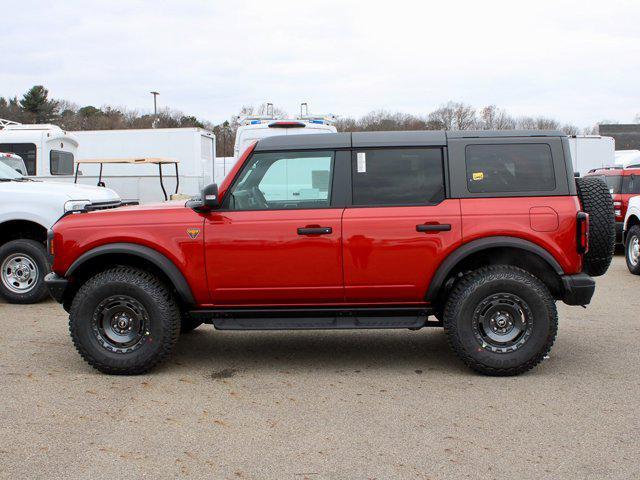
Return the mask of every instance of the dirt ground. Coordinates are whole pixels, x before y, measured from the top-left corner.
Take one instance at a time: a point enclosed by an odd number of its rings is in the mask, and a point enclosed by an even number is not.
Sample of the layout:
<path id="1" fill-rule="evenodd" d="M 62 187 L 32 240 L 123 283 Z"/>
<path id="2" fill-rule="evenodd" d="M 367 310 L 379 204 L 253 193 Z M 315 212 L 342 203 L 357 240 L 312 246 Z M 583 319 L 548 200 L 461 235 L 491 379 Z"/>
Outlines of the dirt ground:
<path id="1" fill-rule="evenodd" d="M 434 479 L 457 478 L 539 479 L 629 479 L 640 477 L 640 277 L 629 275 L 622 256 L 617 256 L 608 274 L 598 279 L 596 295 L 589 309 L 560 305 L 560 332 L 549 359 L 529 373 L 515 378 L 485 378 L 466 369 L 450 352 L 441 329 L 407 331 L 220 332 L 206 325 L 182 337 L 171 360 L 148 375 L 132 377 L 105 376 L 89 368 L 75 351 L 68 335 L 66 313 L 53 301 L 33 306 L 0 305 L 0 478 L 103 478 L 328 479 Z"/>

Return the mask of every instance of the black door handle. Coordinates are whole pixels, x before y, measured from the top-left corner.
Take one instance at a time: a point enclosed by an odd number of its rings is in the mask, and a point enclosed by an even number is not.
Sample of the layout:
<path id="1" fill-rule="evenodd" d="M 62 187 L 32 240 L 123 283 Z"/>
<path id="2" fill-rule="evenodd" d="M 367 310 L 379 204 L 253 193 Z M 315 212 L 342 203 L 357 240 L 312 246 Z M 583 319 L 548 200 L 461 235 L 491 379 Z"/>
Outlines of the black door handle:
<path id="1" fill-rule="evenodd" d="M 451 229 L 451 224 L 421 224 L 416 226 L 416 232 L 429 232 L 450 231 Z"/>
<path id="2" fill-rule="evenodd" d="M 306 227 L 304 228 L 298 228 L 297 231 L 298 235 L 315 235 L 332 234 L 332 227 Z"/>

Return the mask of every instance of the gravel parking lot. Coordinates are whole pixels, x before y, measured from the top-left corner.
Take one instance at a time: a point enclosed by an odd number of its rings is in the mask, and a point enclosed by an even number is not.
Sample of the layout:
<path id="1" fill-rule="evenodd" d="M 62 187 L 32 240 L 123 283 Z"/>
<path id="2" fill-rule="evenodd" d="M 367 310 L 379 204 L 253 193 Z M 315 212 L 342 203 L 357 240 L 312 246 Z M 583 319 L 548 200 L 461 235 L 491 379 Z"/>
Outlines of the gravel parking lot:
<path id="1" fill-rule="evenodd" d="M 587 310 L 560 305 L 560 332 L 550 358 L 528 374 L 513 378 L 480 377 L 465 368 L 450 352 L 442 330 L 294 332 L 218 332 L 208 325 L 182 337 L 170 362 L 142 377 L 116 377 L 99 374 L 83 363 L 68 337 L 66 313 L 54 302 L 31 306 L 0 305 L 0 478 L 173 478 L 177 476 L 238 479 L 455 478 L 611 478 L 628 479 L 640 477 L 640 348 L 640 278 L 629 275 L 622 256 L 617 256 L 607 276 L 599 278 L 595 300 Z"/>

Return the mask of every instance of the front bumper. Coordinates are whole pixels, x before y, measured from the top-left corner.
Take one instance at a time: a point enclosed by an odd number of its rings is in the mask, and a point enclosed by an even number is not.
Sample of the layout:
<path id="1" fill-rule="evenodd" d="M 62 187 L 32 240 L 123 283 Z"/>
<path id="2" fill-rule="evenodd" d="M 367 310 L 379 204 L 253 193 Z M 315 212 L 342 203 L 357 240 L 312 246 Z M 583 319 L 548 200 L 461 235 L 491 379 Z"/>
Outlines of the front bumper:
<path id="1" fill-rule="evenodd" d="M 575 274 L 575 275 L 565 275 L 561 277 L 564 289 L 564 295 L 562 299 L 568 305 L 588 305 L 595 291 L 595 282 L 593 278 L 584 273 Z"/>
<path id="2" fill-rule="evenodd" d="M 63 303 L 64 294 L 68 286 L 69 282 L 66 278 L 61 277 L 56 274 L 52 272 L 45 276 L 44 282 L 47 287 L 50 294 L 58 303 Z"/>

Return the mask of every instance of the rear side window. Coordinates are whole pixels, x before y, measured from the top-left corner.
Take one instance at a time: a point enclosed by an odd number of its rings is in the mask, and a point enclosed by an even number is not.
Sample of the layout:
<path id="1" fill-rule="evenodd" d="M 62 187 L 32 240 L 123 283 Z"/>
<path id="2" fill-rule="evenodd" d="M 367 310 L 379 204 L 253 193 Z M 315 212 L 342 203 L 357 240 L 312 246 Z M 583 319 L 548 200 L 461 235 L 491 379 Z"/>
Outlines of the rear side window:
<path id="1" fill-rule="evenodd" d="M 52 175 L 72 175 L 74 170 L 74 157 L 72 153 L 68 152 L 52 150 L 50 153 L 50 171 Z"/>
<path id="2" fill-rule="evenodd" d="M 545 144 L 487 144 L 483 145 L 467 145 L 465 152 L 467 183 L 468 191 L 472 193 L 538 192 L 554 191 L 556 187 L 554 166 L 550 147 Z"/>
<path id="3" fill-rule="evenodd" d="M 444 184 L 443 175 L 442 152 L 440 148 L 424 148 L 422 149 L 378 149 L 356 150 L 352 160 L 353 195 L 353 205 L 359 206 L 378 205 L 426 205 L 440 203 L 444 198 Z"/>

